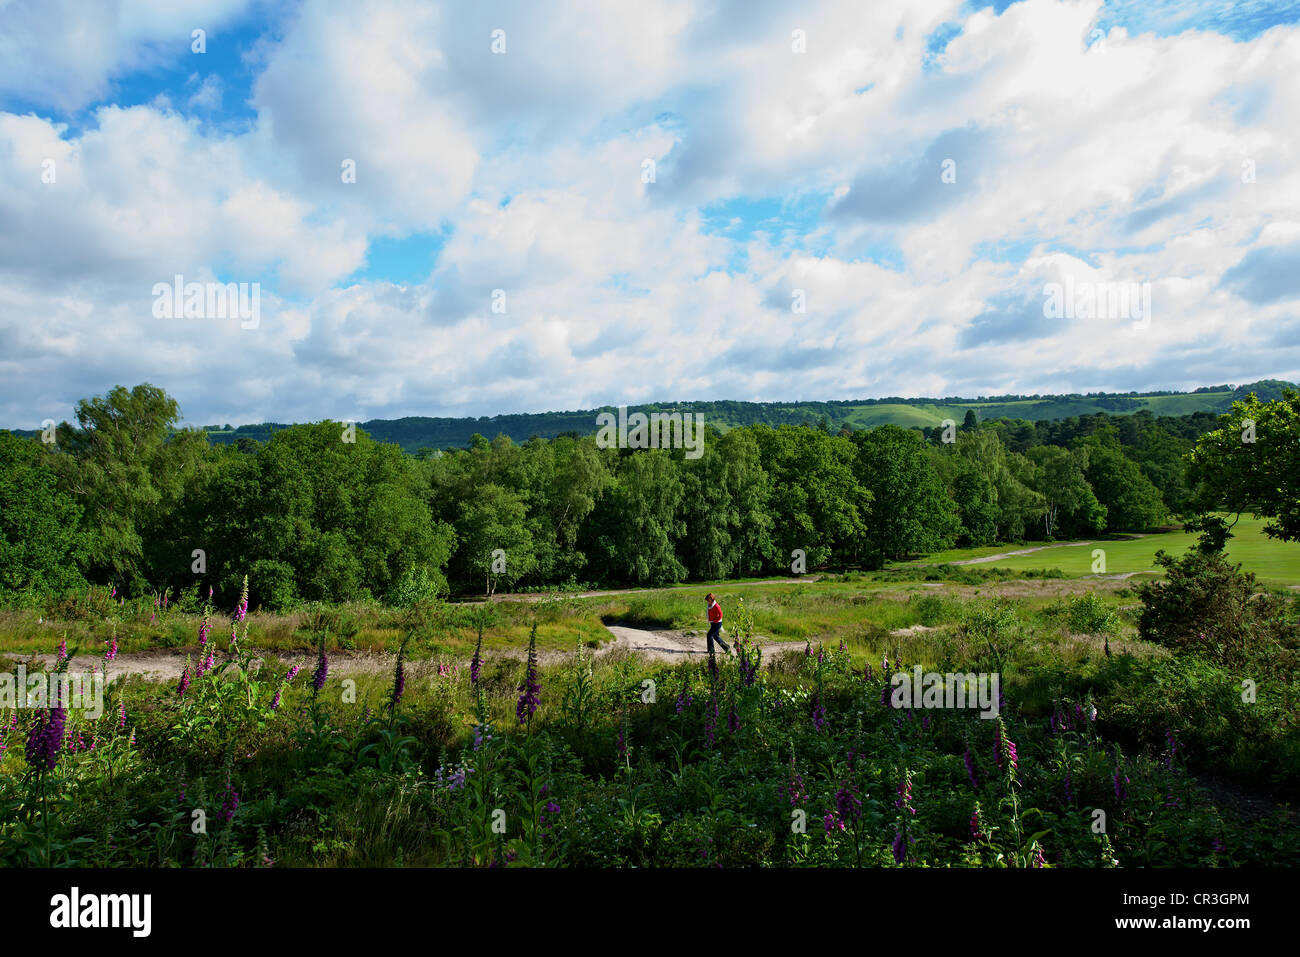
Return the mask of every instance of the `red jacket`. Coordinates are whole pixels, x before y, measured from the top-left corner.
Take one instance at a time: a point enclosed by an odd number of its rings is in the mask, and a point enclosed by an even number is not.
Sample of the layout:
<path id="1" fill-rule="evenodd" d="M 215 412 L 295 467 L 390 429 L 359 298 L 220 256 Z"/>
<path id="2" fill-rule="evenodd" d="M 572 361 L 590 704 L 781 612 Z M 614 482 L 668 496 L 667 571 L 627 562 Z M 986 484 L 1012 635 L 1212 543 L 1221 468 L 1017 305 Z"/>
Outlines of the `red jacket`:
<path id="1" fill-rule="evenodd" d="M 721 622 L 723 617 L 722 610 L 720 604 L 715 601 L 712 605 L 708 607 L 708 620 L 712 623 Z"/>

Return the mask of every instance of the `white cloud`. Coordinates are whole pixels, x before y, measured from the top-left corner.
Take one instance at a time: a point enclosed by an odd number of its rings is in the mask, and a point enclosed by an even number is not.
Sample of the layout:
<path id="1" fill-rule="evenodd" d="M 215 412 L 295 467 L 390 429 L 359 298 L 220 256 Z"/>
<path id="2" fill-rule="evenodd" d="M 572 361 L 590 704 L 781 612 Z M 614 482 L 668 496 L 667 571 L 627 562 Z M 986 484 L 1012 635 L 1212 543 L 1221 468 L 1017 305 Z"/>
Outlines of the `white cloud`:
<path id="1" fill-rule="evenodd" d="M 0 340 L 7 389 L 0 393 L 0 422 L 23 425 L 119 382 L 155 381 L 177 395 L 192 421 L 246 421 L 519 411 L 671 398 L 807 398 L 1167 387 L 1300 374 L 1292 253 L 1300 233 L 1299 104 L 1289 92 L 1300 63 L 1300 28 L 1280 27 L 1244 42 L 1209 32 L 1131 35 L 1119 26 L 1089 48 L 1100 0 L 1030 0 L 965 16 L 961 31 L 927 69 L 926 38 L 963 14 L 960 0 L 929 0 L 900 7 L 832 0 L 791 12 L 784 4 L 652 2 L 618 10 L 604 3 L 445 5 L 388 0 L 362 7 L 309 2 L 291 9 L 282 32 L 259 48 L 251 127 L 236 132 L 202 124 L 167 105 L 99 109 L 89 130 L 75 135 L 43 118 L 0 113 Z M 10 2 L 20 14 L 0 76 L 0 96 L 36 96 L 57 107 L 84 101 L 203 18 L 125 4 L 104 33 L 76 37 Z M 263 282 L 261 327 L 152 320 L 147 290 L 173 275 Z M 1081 282 L 1150 282 L 1154 315 L 1148 328 L 1114 320 L 1043 321 L 1042 284 L 1068 275 Z M 365 262 L 368 241 L 448 228 L 434 271 L 413 284 L 345 280 Z M 741 222 L 727 236 L 710 234 L 705 208 L 724 199 L 774 203 L 828 202 L 809 232 L 756 232 L 742 201 L 730 208 Z M 202 114 L 230 104 L 222 76 L 205 72 L 177 99 Z M 52 42 L 84 53 L 78 67 L 17 69 Z M 206 19 L 235 16 L 240 3 L 212 3 Z M 491 30 L 507 30 L 507 54 L 491 54 Z M 805 290 L 808 312 L 790 312 L 791 290 Z M 357 183 L 342 182 L 342 160 L 356 160 Z M 506 292 L 507 313 L 490 311 L 494 289 Z M 807 53 L 790 50 L 793 29 L 805 31 Z M 41 183 L 44 160 L 55 160 L 57 183 Z M 940 179 L 946 158 L 956 159 L 956 183 Z M 656 182 L 642 182 L 644 160 L 656 160 Z"/>

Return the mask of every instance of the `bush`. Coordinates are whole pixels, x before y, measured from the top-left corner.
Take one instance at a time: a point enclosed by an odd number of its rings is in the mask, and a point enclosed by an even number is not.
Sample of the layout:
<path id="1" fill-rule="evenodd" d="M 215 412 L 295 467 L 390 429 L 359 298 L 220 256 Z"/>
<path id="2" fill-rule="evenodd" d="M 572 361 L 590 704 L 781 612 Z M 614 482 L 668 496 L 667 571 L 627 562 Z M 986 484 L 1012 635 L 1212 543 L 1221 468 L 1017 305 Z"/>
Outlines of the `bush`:
<path id="1" fill-rule="evenodd" d="M 435 578 L 430 575 L 426 567 L 410 565 L 393 587 L 388 597 L 389 602 L 393 607 L 407 608 L 420 604 L 431 604 L 437 602 L 442 595 L 443 589 Z"/>
<path id="2" fill-rule="evenodd" d="M 1158 551 L 1155 561 L 1166 570 L 1166 579 L 1140 585 L 1137 590 L 1144 606 L 1137 626 L 1142 639 L 1185 653 L 1194 654 L 1230 668 L 1249 664 L 1293 681 L 1300 644 L 1300 631 L 1294 619 L 1294 603 L 1280 596 L 1258 592 L 1254 575 L 1227 561 L 1221 552 L 1193 548 L 1179 559 Z"/>
<path id="3" fill-rule="evenodd" d="M 1066 620 L 1070 629 L 1076 633 L 1092 635 L 1114 635 L 1118 630 L 1119 618 L 1115 610 L 1109 607 L 1098 594 L 1091 592 L 1085 595 L 1071 597 L 1066 607 Z"/>

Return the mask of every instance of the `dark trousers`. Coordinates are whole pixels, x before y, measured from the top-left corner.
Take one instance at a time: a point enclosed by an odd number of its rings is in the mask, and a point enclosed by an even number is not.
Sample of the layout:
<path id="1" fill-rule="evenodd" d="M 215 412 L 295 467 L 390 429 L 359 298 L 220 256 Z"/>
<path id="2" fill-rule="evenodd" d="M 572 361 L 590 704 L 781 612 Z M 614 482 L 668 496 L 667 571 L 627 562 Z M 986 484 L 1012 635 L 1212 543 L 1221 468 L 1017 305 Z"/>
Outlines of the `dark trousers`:
<path id="1" fill-rule="evenodd" d="M 709 630 L 706 636 L 709 655 L 714 655 L 714 650 L 713 646 L 715 641 L 722 647 L 723 651 L 729 653 L 730 648 L 720 636 L 721 626 L 721 622 L 713 622 L 710 626 Z"/>

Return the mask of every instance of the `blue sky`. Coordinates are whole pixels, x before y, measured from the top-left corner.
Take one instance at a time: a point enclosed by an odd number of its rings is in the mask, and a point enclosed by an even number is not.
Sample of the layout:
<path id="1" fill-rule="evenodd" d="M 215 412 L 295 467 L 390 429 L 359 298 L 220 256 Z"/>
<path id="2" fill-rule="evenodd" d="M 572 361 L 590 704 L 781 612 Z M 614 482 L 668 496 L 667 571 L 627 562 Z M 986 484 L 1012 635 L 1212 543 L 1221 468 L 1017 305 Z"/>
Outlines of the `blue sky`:
<path id="1" fill-rule="evenodd" d="M 1266 377 L 1300 378 L 1300 181 L 1296 172 L 1300 6 L 1288 3 L 919 0 L 896 6 L 825 0 L 793 8 L 778 2 L 647 0 L 631 11 L 596 2 L 461 4 L 384 0 L 356 9 L 325 2 L 8 0 L 0 47 L 0 427 L 68 417 L 76 399 L 146 380 L 167 388 L 192 423 L 501 413 L 681 399 L 781 399 L 1181 388 Z M 253 329 L 222 316 L 158 319 L 151 290 L 179 273 L 191 282 L 258 283 L 261 312 Z M 1152 321 L 1103 314 L 1054 324 L 1041 313 L 1045 285 L 1068 281 L 1073 288 L 1150 284 Z"/>

